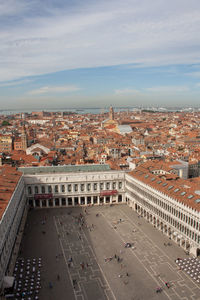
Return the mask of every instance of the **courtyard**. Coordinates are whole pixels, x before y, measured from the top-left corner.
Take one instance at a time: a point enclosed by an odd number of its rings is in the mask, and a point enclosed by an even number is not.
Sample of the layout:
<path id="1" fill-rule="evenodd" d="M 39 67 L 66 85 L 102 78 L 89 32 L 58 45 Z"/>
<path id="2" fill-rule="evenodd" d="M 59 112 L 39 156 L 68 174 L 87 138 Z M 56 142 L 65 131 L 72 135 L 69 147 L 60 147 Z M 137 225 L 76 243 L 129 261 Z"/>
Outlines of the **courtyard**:
<path id="1" fill-rule="evenodd" d="M 20 250 L 20 255 L 24 260 L 33 259 L 41 259 L 42 265 L 40 270 L 41 278 L 41 286 L 38 297 L 43 300 L 62 300 L 67 299 L 86 300 L 98 300 L 102 299 L 117 300 L 140 300 L 167 299 L 176 300 L 181 299 L 190 300 L 200 300 L 200 285 L 177 266 L 175 260 L 179 258 L 183 259 L 188 257 L 183 250 L 145 220 L 137 215 L 133 210 L 126 205 L 105 205 L 87 207 L 43 209 L 31 210 L 28 215 Z M 156 288 L 162 288 L 161 292 L 157 293 Z M 165 284 L 169 283 L 169 289 Z"/>

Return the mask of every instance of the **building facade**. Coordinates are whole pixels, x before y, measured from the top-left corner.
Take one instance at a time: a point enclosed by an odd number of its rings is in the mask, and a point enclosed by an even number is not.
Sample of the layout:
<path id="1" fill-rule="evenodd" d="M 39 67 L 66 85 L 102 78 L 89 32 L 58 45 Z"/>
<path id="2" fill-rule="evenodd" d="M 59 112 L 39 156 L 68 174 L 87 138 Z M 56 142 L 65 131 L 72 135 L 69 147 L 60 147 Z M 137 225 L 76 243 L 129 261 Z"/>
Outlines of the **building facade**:
<path id="1" fill-rule="evenodd" d="M 11 136 L 7 135 L 1 135 L 0 138 L 0 152 L 4 153 L 8 153 L 12 151 L 13 145 L 13 141 Z"/>
<path id="2" fill-rule="evenodd" d="M 199 256 L 200 238 L 200 212 L 197 210 L 179 201 L 174 197 L 170 197 L 170 196 L 127 174 L 126 173 L 125 181 L 126 200 L 129 206 L 133 208 L 138 214 L 147 219 L 148 222 L 161 231 L 187 251 L 195 256 Z M 168 189 L 173 186 L 169 184 Z M 199 201 L 196 203 L 200 203 L 200 199 L 196 199 Z M 177 189 L 174 189 L 177 194 Z M 181 193 L 184 197 L 184 192 Z"/>
<path id="3" fill-rule="evenodd" d="M 8 268 L 18 234 L 19 234 L 19 230 L 22 218 L 27 209 L 27 203 L 26 198 L 24 181 L 23 177 L 21 177 L 9 202 L 0 221 L 0 290 L 3 284 L 3 280 L 6 273 L 9 274 Z"/>
<path id="4" fill-rule="evenodd" d="M 123 203 L 125 200 L 124 178 L 125 174 L 123 171 L 107 171 L 94 171 L 72 173 L 34 174 L 24 174 L 24 178 L 26 189 L 27 200 L 30 206 L 34 208 L 75 206 L 82 205 L 97 205 L 104 204 Z M 104 169 L 104 165 L 101 165 L 102 169 Z"/>

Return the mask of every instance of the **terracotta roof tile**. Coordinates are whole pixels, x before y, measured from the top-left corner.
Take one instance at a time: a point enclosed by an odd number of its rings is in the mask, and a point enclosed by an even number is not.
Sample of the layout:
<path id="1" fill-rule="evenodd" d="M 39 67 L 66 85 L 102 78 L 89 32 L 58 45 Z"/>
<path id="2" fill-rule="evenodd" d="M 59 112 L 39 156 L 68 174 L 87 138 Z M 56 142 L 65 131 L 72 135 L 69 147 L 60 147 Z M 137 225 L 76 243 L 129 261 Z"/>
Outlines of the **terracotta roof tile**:
<path id="1" fill-rule="evenodd" d="M 1 219 L 6 208 L 10 200 L 18 182 L 22 174 L 22 173 L 16 170 L 17 169 L 8 165 L 5 165 L 0 167 L 0 219 Z"/>

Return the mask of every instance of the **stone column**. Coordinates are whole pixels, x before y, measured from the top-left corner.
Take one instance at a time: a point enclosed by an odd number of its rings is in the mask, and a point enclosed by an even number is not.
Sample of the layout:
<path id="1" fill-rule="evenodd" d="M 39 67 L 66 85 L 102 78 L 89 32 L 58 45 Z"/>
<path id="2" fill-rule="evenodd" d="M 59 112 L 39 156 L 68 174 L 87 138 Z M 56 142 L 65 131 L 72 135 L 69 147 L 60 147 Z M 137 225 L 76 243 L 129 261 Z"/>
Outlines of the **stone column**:
<path id="1" fill-rule="evenodd" d="M 124 194 L 122 192 L 121 196 L 122 194 L 122 203 L 126 202 L 125 201 L 124 198 Z"/>
<path id="2" fill-rule="evenodd" d="M 100 196 L 97 196 L 97 203 L 99 206 L 100 202 Z"/>
<path id="3" fill-rule="evenodd" d="M 62 198 L 59 198 L 59 207 L 63 206 L 62 205 Z"/>
<path id="4" fill-rule="evenodd" d="M 163 225 L 163 230 L 162 231 L 164 235 L 165 233 L 165 225 Z"/>
<path id="5" fill-rule="evenodd" d="M 49 200 L 47 198 L 46 203 L 46 207 L 49 207 Z"/>
<path id="6" fill-rule="evenodd" d="M 73 196 L 72 199 L 72 206 L 75 206 L 75 201 Z"/>
<path id="7" fill-rule="evenodd" d="M 55 197 L 53 200 L 53 207 L 55 207 Z"/>
<path id="8" fill-rule="evenodd" d="M 36 207 L 35 200 L 34 198 L 33 203 L 33 207 L 35 208 Z"/>
<path id="9" fill-rule="evenodd" d="M 42 208 L 42 200 L 40 200 L 40 208 Z"/>

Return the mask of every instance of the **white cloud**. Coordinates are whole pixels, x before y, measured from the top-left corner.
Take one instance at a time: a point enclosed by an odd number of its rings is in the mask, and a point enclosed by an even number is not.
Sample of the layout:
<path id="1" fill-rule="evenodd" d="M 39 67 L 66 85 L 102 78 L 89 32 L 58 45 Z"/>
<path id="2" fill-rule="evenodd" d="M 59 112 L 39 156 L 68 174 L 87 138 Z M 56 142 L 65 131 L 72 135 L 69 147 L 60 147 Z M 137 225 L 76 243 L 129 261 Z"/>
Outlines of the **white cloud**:
<path id="1" fill-rule="evenodd" d="M 143 88 L 140 92 L 140 90 L 128 88 L 121 89 L 117 89 L 113 92 L 117 95 L 131 95 L 144 96 L 150 93 L 159 93 L 163 94 L 172 93 L 182 93 L 187 92 L 190 90 L 188 86 L 153 86 L 155 87 Z"/>
<path id="2" fill-rule="evenodd" d="M 119 89 L 115 90 L 115 94 L 118 95 L 129 95 L 136 94 L 140 94 L 140 91 L 134 89 L 130 89 L 126 88 L 124 89 Z"/>
<path id="3" fill-rule="evenodd" d="M 40 95 L 47 94 L 64 93 L 68 93 L 75 92 L 79 90 L 80 90 L 80 88 L 75 86 L 45 86 L 38 89 L 33 90 L 28 92 L 29 95 Z"/>
<path id="4" fill-rule="evenodd" d="M 12 0 L 0 0 L 0 16 L 4 17 L 6 16 L 10 16 L 20 14 L 24 12 L 30 8 L 30 2 L 21 0 L 20 1 Z"/>
<path id="5" fill-rule="evenodd" d="M 73 9 L 55 7 L 51 7 L 50 2 L 45 11 L 44 1 L 29 1 L 31 6 L 26 5 L 27 1 L 8 0 L 4 1 L 0 0 L 0 8 L 2 7 L 5 14 L 13 14 L 13 8 L 18 9 L 17 14 L 26 11 L 22 18 L 14 23 L 9 20 L 0 24 L 0 81 L 17 79 L 26 76 L 45 74 L 68 69 L 95 67 L 101 66 L 125 64 L 157 65 L 196 63 L 200 61 L 200 40 L 198 40 L 200 24 L 200 2 L 196 0 L 172 0 L 166 1 L 154 0 L 153 2 L 148 0 L 100 1 L 89 2 L 85 1 Z"/>
<path id="6" fill-rule="evenodd" d="M 190 90 L 189 87 L 185 86 L 158 86 L 154 87 L 146 88 L 145 90 L 149 92 L 164 93 L 175 93 L 186 92 Z"/>
<path id="7" fill-rule="evenodd" d="M 33 82 L 33 80 L 29 79 L 23 79 L 21 80 L 17 80 L 8 82 L 4 82 L 0 83 L 0 87 L 5 87 L 18 86 Z"/>

